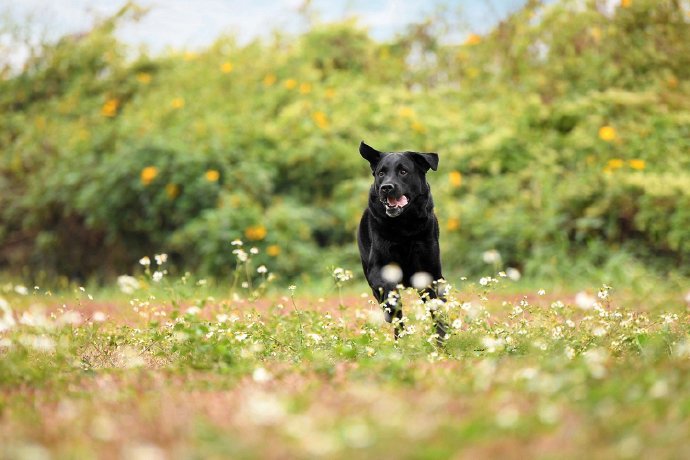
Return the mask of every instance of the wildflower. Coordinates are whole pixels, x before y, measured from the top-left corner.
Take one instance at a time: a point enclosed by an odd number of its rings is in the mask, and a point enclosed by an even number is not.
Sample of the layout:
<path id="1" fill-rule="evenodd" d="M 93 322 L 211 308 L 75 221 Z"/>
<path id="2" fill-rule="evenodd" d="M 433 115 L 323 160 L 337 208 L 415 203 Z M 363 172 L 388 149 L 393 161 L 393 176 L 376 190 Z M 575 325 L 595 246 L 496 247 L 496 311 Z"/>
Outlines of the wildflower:
<path id="1" fill-rule="evenodd" d="M 336 93 L 334 89 L 330 88 L 327 88 L 325 92 L 325 97 L 328 99 L 332 99 L 334 98 Z"/>
<path id="2" fill-rule="evenodd" d="M 479 279 L 479 284 L 483 286 L 486 286 L 490 283 L 491 279 L 490 277 L 483 277 Z"/>
<path id="3" fill-rule="evenodd" d="M 163 277 L 163 273 L 159 271 L 155 271 L 152 276 L 152 280 L 157 283 L 161 281 Z"/>
<path id="4" fill-rule="evenodd" d="M 290 285 L 289 287 L 288 285 L 288 290 L 291 296 L 294 295 L 296 289 L 296 285 Z"/>
<path id="5" fill-rule="evenodd" d="M 28 295 L 28 290 L 25 286 L 21 285 L 16 285 L 14 288 L 15 293 L 24 296 Z"/>
<path id="6" fill-rule="evenodd" d="M 455 231 L 459 229 L 460 227 L 460 220 L 457 218 L 449 218 L 446 225 L 446 229 L 449 231 Z"/>
<path id="7" fill-rule="evenodd" d="M 324 130 L 328 128 L 329 126 L 329 121 L 327 116 L 324 112 L 320 111 L 319 111 L 312 113 L 312 118 L 315 123 L 320 129 Z"/>
<path id="8" fill-rule="evenodd" d="M 514 281 L 518 281 L 521 277 L 521 272 L 517 269 L 512 267 L 508 267 L 506 270 L 507 277 Z"/>
<path id="9" fill-rule="evenodd" d="M 247 261 L 249 256 L 248 255 L 244 250 L 240 249 L 236 249 L 231 252 L 236 255 L 238 262 L 243 263 Z"/>
<path id="10" fill-rule="evenodd" d="M 119 99 L 111 98 L 106 101 L 102 107 L 101 114 L 106 117 L 114 117 L 117 113 L 120 103 Z"/>
<path id="11" fill-rule="evenodd" d="M 616 140 L 617 136 L 616 130 L 612 126 L 606 125 L 600 128 L 598 132 L 599 138 L 607 142 L 611 142 L 615 140 Z"/>
<path id="12" fill-rule="evenodd" d="M 233 64 L 229 62 L 224 62 L 221 66 L 221 71 L 226 74 L 231 73 L 233 70 Z"/>
<path id="13" fill-rule="evenodd" d="M 624 164 L 624 163 L 622 159 L 615 158 L 608 161 L 606 166 L 605 169 L 607 171 L 611 171 L 622 168 Z"/>
<path id="14" fill-rule="evenodd" d="M 583 291 L 577 293 L 574 300 L 577 307 L 583 310 L 587 310 L 591 309 L 596 301 L 594 297 Z"/>
<path id="15" fill-rule="evenodd" d="M 173 109 L 179 109 L 183 108 L 185 104 L 185 100 L 181 97 L 176 97 L 171 101 L 171 105 Z"/>
<path id="16" fill-rule="evenodd" d="M 263 383 L 268 382 L 272 380 L 272 376 L 266 369 L 262 367 L 258 367 L 253 371 L 252 376 L 253 381 L 259 383 Z"/>
<path id="17" fill-rule="evenodd" d="M 402 106 L 398 111 L 399 116 L 403 117 L 404 118 L 412 118 L 416 115 L 413 109 L 407 106 Z"/>
<path id="18" fill-rule="evenodd" d="M 266 266 L 265 265 L 261 265 L 257 268 L 257 272 L 260 274 L 266 274 L 267 272 L 268 271 Z"/>
<path id="19" fill-rule="evenodd" d="M 219 171 L 212 169 L 211 170 L 207 170 L 204 175 L 205 179 L 210 182 L 216 182 L 220 179 L 220 175 Z"/>
<path id="20" fill-rule="evenodd" d="M 0 309 L 3 313 L 3 317 L 0 320 L 0 332 L 2 332 L 10 329 L 16 325 L 16 321 L 15 321 L 11 310 L 8 302 L 0 296 Z"/>
<path id="21" fill-rule="evenodd" d="M 143 168 L 141 172 L 140 177 L 142 184 L 146 186 L 150 184 L 154 180 L 158 174 L 158 169 L 154 166 L 148 166 Z"/>
<path id="22" fill-rule="evenodd" d="M 403 274 L 402 269 L 396 264 L 387 264 L 382 268 L 381 273 L 382 278 L 386 281 L 390 283 L 398 283 L 402 280 Z"/>
<path id="23" fill-rule="evenodd" d="M 281 250 L 279 246 L 277 245 L 271 245 L 266 248 L 266 252 L 269 256 L 274 257 L 278 256 L 280 254 Z"/>
<path id="24" fill-rule="evenodd" d="M 497 250 L 493 249 L 491 250 L 485 251 L 482 255 L 483 261 L 488 264 L 495 264 L 500 263 L 501 259 L 501 255 L 500 254 Z"/>
<path id="25" fill-rule="evenodd" d="M 195 306 L 190 306 L 192 307 L 187 308 L 185 313 L 191 315 L 198 315 L 200 312 L 201 311 L 199 307 Z"/>
<path id="26" fill-rule="evenodd" d="M 631 159 L 633 160 L 629 160 L 629 164 L 632 169 L 639 170 L 644 170 L 646 166 L 646 164 L 645 160 L 637 159 Z"/>
<path id="27" fill-rule="evenodd" d="M 631 6 L 632 2 L 632 0 L 621 0 L 621 2 L 620 4 L 622 8 L 628 8 Z"/>
<path id="28" fill-rule="evenodd" d="M 143 84 L 147 84 L 150 83 L 152 78 L 150 73 L 144 72 L 137 73 L 136 80 Z"/>
<path id="29" fill-rule="evenodd" d="M 272 86 L 277 81 L 277 77 L 276 76 L 272 74 L 269 74 L 264 77 L 263 82 L 264 86 Z"/>
<path id="30" fill-rule="evenodd" d="M 154 258 L 158 266 L 162 265 L 167 262 L 167 258 L 168 258 L 167 254 L 163 253 L 162 254 L 158 254 L 154 255 Z"/>
<path id="31" fill-rule="evenodd" d="M 429 273 L 425 272 L 416 272 L 411 278 L 411 282 L 412 286 L 416 289 L 423 289 L 430 286 L 433 281 L 433 277 Z"/>
<path id="32" fill-rule="evenodd" d="M 92 317 L 93 321 L 98 322 L 103 322 L 106 320 L 106 316 L 103 312 L 97 311 L 95 311 Z"/>
<path id="33" fill-rule="evenodd" d="M 469 34 L 464 43 L 466 45 L 473 46 L 479 44 L 481 41 L 481 36 L 477 34 L 472 33 L 470 34 Z"/>
<path id="34" fill-rule="evenodd" d="M 267 232 L 266 228 L 262 225 L 254 225 L 256 226 L 251 226 L 245 229 L 245 235 L 248 239 L 253 241 L 262 240 L 266 237 Z"/>
<path id="35" fill-rule="evenodd" d="M 411 129 L 416 132 L 421 134 L 426 132 L 426 128 L 422 123 L 418 121 L 414 121 L 411 125 Z"/>
<path id="36" fill-rule="evenodd" d="M 352 271 L 343 269 L 339 267 L 335 268 L 332 275 L 336 280 L 337 281 L 341 283 L 346 282 L 352 279 L 353 275 Z"/>
<path id="37" fill-rule="evenodd" d="M 180 191 L 180 187 L 176 184 L 170 183 L 168 183 L 165 188 L 165 192 L 168 198 L 172 200 L 179 196 Z"/>
<path id="38" fill-rule="evenodd" d="M 232 247 L 233 246 L 242 246 L 243 244 L 242 240 L 236 239 L 231 242 Z"/>
<path id="39" fill-rule="evenodd" d="M 284 87 L 287 89 L 294 89 L 297 85 L 297 81 L 294 79 L 287 79 L 284 83 Z"/>
<path id="40" fill-rule="evenodd" d="M 131 294 L 140 288 L 140 284 L 138 280 L 132 276 L 126 275 L 122 275 L 117 278 L 117 283 L 119 288 L 123 293 L 127 294 Z"/>
<path id="41" fill-rule="evenodd" d="M 145 256 L 139 260 L 139 263 L 143 266 L 148 266 L 152 263 L 151 262 L 148 256 Z"/>
<path id="42" fill-rule="evenodd" d="M 462 320 L 458 318 L 453 321 L 451 325 L 453 329 L 460 329 L 462 326 Z"/>
<path id="43" fill-rule="evenodd" d="M 302 94 L 307 94 L 311 92 L 312 86 L 310 83 L 301 83 L 299 87 L 299 92 Z"/>
<path id="44" fill-rule="evenodd" d="M 543 289 L 541 289 L 538 291 L 538 295 L 540 296 L 544 296 L 546 293 L 547 292 Z"/>
<path id="45" fill-rule="evenodd" d="M 462 174 L 458 171 L 457 170 L 449 173 L 449 177 L 451 185 L 455 188 L 459 188 L 462 184 Z"/>
<path id="46" fill-rule="evenodd" d="M 255 247 L 251 247 L 249 252 L 251 253 L 249 254 L 255 255 L 259 253 L 259 249 Z"/>

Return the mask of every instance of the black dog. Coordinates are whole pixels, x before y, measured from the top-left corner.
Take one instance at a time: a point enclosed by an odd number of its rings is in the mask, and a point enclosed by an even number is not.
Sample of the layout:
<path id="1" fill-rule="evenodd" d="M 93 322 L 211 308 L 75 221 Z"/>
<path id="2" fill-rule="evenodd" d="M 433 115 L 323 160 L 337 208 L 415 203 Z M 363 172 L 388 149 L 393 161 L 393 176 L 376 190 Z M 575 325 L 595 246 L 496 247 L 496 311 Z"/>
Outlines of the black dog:
<path id="1" fill-rule="evenodd" d="M 426 175 L 429 169 L 436 170 L 439 162 L 437 153 L 401 152 L 383 153 L 362 142 L 359 148 L 360 153 L 370 164 L 375 179 L 370 191 L 368 205 L 361 219 L 358 232 L 358 246 L 365 276 L 376 298 L 384 307 L 386 321 L 390 323 L 394 317 L 399 319 L 394 329 L 396 339 L 404 326 L 401 321 L 402 314 L 395 285 L 400 284 L 406 287 L 413 287 L 413 276 L 418 273 L 426 273 L 427 280 L 442 280 L 439 241 L 439 224 L 433 211 L 434 205 Z M 438 293 L 430 283 L 420 289 L 420 293 L 436 299 Z M 435 329 L 442 339 L 445 335 L 445 325 L 437 320 Z M 392 270 L 393 276 L 386 272 Z"/>

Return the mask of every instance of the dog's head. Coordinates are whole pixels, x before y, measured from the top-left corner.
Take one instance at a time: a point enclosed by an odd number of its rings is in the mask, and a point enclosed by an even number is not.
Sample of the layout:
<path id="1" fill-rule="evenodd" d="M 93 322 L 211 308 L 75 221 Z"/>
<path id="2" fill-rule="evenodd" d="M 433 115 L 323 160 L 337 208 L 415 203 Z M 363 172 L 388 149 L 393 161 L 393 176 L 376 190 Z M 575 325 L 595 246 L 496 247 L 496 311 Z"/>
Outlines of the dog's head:
<path id="1" fill-rule="evenodd" d="M 360 153 L 370 164 L 374 178 L 374 189 L 379 199 L 384 206 L 386 214 L 390 217 L 396 217 L 402 214 L 407 208 L 418 196 L 427 194 L 428 190 L 426 175 L 429 169 L 436 170 L 438 165 L 438 157 L 437 153 L 401 152 L 384 153 L 373 148 L 362 141 L 359 148 Z"/>

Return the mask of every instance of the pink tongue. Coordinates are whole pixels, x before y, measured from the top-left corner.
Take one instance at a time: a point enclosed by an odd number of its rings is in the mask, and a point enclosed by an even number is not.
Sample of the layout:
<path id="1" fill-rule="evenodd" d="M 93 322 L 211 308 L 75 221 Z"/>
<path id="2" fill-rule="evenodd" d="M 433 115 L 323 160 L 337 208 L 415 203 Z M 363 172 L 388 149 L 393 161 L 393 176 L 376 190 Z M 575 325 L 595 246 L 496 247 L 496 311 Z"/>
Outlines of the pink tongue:
<path id="1" fill-rule="evenodd" d="M 403 195 L 400 198 L 396 199 L 394 197 L 388 196 L 387 200 L 389 206 L 402 207 L 406 206 L 408 202 L 407 196 Z"/>

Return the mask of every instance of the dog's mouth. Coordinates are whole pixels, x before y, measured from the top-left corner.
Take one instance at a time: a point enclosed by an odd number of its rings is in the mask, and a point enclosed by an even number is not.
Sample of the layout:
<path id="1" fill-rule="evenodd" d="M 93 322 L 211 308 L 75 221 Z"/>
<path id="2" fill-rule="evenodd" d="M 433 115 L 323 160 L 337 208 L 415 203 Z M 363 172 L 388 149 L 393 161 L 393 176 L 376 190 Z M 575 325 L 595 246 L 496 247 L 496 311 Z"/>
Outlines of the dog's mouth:
<path id="1" fill-rule="evenodd" d="M 397 217 L 403 212 L 409 201 L 406 195 L 402 195 L 397 198 L 393 196 L 389 195 L 380 199 L 385 206 L 386 214 L 390 217 Z"/>

